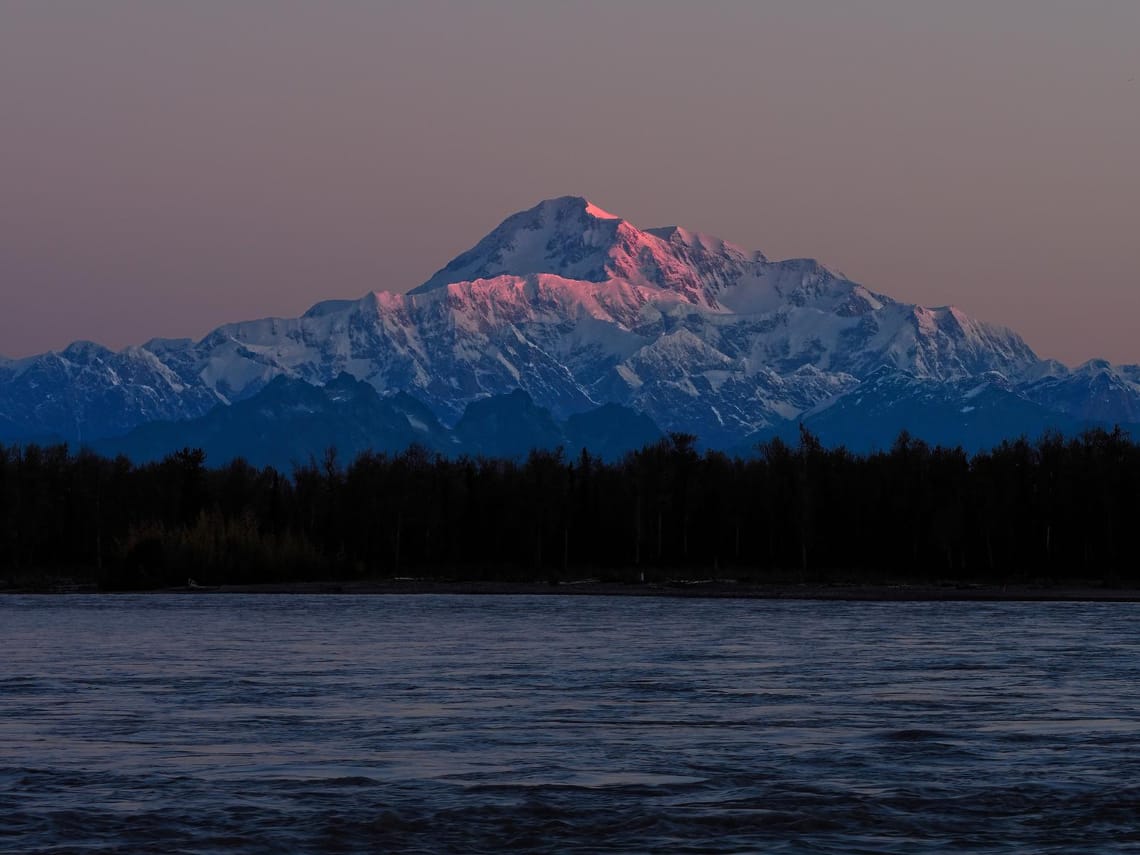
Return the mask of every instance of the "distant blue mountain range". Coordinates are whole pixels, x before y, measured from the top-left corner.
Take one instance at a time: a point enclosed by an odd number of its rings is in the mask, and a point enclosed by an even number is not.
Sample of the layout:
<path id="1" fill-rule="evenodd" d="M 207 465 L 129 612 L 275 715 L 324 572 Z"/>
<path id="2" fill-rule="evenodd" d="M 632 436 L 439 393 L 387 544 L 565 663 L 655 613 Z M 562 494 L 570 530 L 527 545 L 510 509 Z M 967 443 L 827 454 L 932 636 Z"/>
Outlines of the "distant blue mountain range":
<path id="1" fill-rule="evenodd" d="M 560 422 L 521 390 L 472 403 L 452 430 L 442 425 L 428 407 L 404 393 L 382 398 L 373 387 L 344 373 L 322 387 L 279 376 L 255 395 L 233 405 L 219 405 L 205 415 L 191 420 L 150 422 L 123 436 L 93 441 L 92 449 L 109 456 L 124 455 L 137 462 L 156 461 L 185 446 L 204 450 L 211 465 L 222 465 L 238 458 L 258 466 L 272 465 L 284 471 L 314 461 L 321 462 L 329 449 L 335 450 L 338 460 L 345 464 L 364 452 L 399 453 L 414 445 L 439 454 L 523 458 L 531 449 L 562 450 L 569 456 L 587 448 L 592 455 L 610 460 L 662 438 L 662 431 L 647 417 L 621 405 L 604 405 Z"/>

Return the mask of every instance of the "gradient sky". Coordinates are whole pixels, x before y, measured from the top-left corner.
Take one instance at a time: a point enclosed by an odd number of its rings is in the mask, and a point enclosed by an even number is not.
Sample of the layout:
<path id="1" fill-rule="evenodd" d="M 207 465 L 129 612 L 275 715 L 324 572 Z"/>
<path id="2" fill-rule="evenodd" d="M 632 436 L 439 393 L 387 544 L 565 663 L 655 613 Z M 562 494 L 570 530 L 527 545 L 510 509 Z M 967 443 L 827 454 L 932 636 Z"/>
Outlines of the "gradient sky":
<path id="1" fill-rule="evenodd" d="M 221 322 L 271 315 L 294 316 L 321 299 L 412 288 L 511 213 L 554 195 L 579 194 L 643 227 L 677 223 L 721 236 L 772 257 L 812 256 L 881 292 L 928 305 L 949 304 L 1018 330 L 1039 353 L 1073 363 L 1095 356 L 1140 363 L 1140 3 L 1135 0 L 750 0 L 695 3 L 688 0 L 293 1 L 0 0 L 0 354 L 19 357 L 86 337 L 116 347 L 158 336 L 199 336 Z"/>

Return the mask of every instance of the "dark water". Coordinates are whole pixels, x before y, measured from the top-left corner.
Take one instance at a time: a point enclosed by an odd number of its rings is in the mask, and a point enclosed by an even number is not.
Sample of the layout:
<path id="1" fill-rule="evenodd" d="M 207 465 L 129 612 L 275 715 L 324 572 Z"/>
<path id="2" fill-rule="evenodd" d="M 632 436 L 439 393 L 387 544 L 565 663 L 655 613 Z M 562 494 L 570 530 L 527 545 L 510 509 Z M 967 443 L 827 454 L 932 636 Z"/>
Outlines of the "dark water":
<path id="1" fill-rule="evenodd" d="M 1140 851 L 1140 607 L 1122 604 L 884 604 L 533 597 L 198 596 L 0 598 L 0 852 L 496 852 L 504 850 L 729 852 Z"/>

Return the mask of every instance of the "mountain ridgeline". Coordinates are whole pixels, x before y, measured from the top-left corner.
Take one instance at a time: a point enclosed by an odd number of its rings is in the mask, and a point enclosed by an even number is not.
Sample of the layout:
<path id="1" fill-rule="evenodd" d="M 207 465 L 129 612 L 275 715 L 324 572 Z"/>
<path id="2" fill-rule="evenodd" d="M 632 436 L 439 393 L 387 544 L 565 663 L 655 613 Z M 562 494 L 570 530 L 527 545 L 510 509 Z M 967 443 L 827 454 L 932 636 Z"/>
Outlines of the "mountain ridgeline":
<path id="1" fill-rule="evenodd" d="M 1140 423 L 1140 367 L 1092 360 L 1074 369 L 1039 357 L 1011 330 L 970 318 L 955 308 L 915 306 L 870 290 L 808 259 L 773 261 L 715 238 L 676 227 L 641 229 L 578 197 L 561 197 L 513 216 L 407 294 L 387 291 L 317 304 L 298 319 L 270 318 L 221 326 L 198 341 L 158 339 L 116 352 L 89 342 L 25 359 L 0 361 L 0 442 L 67 441 L 154 458 L 179 443 L 214 448 L 217 463 L 256 447 L 274 464 L 336 445 L 347 457 L 364 448 L 385 449 L 413 441 L 434 449 L 492 454 L 517 453 L 521 444 L 575 446 L 597 427 L 616 451 L 641 445 L 650 430 L 696 434 L 703 447 L 745 451 L 771 436 L 794 436 L 801 422 L 825 441 L 862 450 L 888 447 L 903 428 L 928 441 L 978 450 L 1008 437 Z M 374 397 L 348 382 L 346 376 L 373 389 Z"/>
<path id="2" fill-rule="evenodd" d="M 611 403 L 559 421 L 521 390 L 472 402 L 453 428 L 445 427 L 428 407 L 405 393 L 382 398 L 371 386 L 344 373 L 322 387 L 279 375 L 253 396 L 230 406 L 220 405 L 198 419 L 153 422 L 138 427 L 126 435 L 88 443 L 95 450 L 107 456 L 124 455 L 137 462 L 159 461 L 175 450 L 190 448 L 202 450 L 213 467 L 241 459 L 256 467 L 272 466 L 285 473 L 333 450 L 346 463 L 367 452 L 398 453 L 412 446 L 444 456 L 525 457 L 531 449 L 580 451 L 584 447 L 601 459 L 613 460 L 662 438 L 663 434 L 647 416 Z"/>

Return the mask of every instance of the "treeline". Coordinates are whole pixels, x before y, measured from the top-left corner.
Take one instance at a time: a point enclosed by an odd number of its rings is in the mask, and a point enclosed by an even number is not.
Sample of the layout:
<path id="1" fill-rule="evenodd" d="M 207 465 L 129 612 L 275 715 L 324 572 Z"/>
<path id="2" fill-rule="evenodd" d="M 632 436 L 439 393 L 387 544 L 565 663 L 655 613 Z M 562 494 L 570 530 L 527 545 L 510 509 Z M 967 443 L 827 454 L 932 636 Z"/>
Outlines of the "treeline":
<path id="1" fill-rule="evenodd" d="M 343 466 L 333 452 L 287 474 L 238 462 L 210 469 L 203 453 L 188 448 L 154 464 L 138 465 L 60 446 L 0 447 L 0 578 L 11 584 L 52 574 L 90 580 L 108 589 L 208 584 L 408 576 L 457 579 L 554 580 L 577 574 L 624 580 L 700 574 L 760 581 L 968 582 L 1077 581 L 1114 585 L 1138 583 L 1136 532 L 1140 517 L 1140 447 L 1123 432 L 1095 430 L 1073 439 L 1050 433 L 1035 442 L 1019 439 L 971 457 L 959 448 L 932 447 L 903 433 L 889 451 L 864 455 L 824 447 L 806 431 L 796 446 L 772 439 L 747 460 L 697 450 L 694 437 L 678 433 L 609 464 L 587 454 L 534 452 L 524 461 L 441 457 L 414 447 L 399 455 L 366 454 Z"/>

